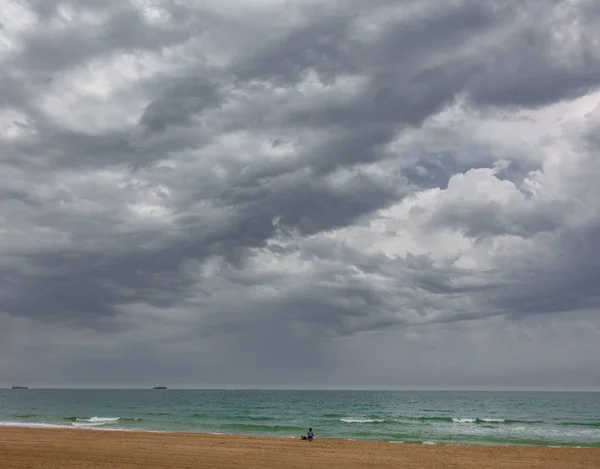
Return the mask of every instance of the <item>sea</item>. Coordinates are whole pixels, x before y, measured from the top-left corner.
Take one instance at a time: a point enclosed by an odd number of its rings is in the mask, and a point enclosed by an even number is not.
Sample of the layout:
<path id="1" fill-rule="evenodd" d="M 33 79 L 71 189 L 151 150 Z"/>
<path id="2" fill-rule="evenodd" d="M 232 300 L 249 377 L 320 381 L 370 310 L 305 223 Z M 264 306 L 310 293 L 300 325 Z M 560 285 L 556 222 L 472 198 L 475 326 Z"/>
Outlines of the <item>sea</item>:
<path id="1" fill-rule="evenodd" d="M 160 432 L 196 432 L 218 434 L 256 435 L 298 439 L 311 426 L 318 438 L 332 438 L 352 440 L 373 440 L 394 443 L 562 446 L 581 447 L 600 447 L 600 393 L 584 392 L 517 392 L 373 391 L 207 390 L 158 390 L 0 389 L 0 425 L 41 428 L 69 428 L 99 430 L 130 430 Z"/>

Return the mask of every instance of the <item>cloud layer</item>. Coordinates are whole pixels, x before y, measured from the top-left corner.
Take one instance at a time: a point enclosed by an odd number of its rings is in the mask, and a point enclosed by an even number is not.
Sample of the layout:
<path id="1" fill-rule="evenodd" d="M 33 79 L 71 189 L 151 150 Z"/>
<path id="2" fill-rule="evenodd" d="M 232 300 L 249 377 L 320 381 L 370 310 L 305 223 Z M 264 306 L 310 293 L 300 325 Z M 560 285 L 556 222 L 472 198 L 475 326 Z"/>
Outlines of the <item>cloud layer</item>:
<path id="1" fill-rule="evenodd" d="M 600 387 L 600 282 L 600 7 L 591 0 L 553 1 L 332 1 L 177 2 L 156 0 L 53 2 L 0 0 L 0 286 L 0 373 L 8 380 L 54 385 L 144 385 L 161 379 L 184 386 L 431 387 Z"/>

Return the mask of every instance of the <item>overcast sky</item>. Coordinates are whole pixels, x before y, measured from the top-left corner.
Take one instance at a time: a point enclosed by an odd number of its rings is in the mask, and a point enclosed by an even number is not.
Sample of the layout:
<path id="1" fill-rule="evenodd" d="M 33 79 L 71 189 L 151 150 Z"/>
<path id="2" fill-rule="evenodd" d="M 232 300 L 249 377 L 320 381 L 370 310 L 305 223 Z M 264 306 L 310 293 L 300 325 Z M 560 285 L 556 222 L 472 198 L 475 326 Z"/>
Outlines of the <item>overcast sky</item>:
<path id="1" fill-rule="evenodd" d="M 0 0 L 0 385 L 61 386 L 280 387 L 309 388 L 495 388 L 600 389 L 600 5 L 597 0 L 243 0 L 76 0 Z"/>

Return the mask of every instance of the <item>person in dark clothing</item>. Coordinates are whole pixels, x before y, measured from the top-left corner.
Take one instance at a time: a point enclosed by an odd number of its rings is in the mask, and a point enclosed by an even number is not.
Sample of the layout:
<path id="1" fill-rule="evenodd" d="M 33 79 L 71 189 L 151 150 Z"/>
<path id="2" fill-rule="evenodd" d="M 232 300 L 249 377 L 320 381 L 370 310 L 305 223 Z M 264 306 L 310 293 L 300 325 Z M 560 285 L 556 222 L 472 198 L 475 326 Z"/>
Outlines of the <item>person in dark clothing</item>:
<path id="1" fill-rule="evenodd" d="M 306 436 L 301 436 L 301 438 L 302 440 L 313 441 L 314 437 L 314 433 L 312 429 L 313 428 L 309 428 Z"/>

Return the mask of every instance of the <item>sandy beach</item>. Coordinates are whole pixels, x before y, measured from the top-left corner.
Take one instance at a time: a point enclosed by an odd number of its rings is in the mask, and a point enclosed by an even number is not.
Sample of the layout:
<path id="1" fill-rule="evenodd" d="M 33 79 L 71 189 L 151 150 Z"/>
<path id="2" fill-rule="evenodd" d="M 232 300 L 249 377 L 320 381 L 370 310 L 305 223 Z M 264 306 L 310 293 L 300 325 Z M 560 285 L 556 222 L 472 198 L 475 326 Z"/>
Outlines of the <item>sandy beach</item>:
<path id="1" fill-rule="evenodd" d="M 485 446 L 415 445 L 374 442 L 331 440 L 322 439 L 309 443 L 291 439 L 195 434 L 15 428 L 1 428 L 0 433 L 0 469 L 24 468 L 39 469 L 78 468 L 94 469 L 163 468 L 259 468 L 263 469 L 300 468 L 440 468 L 545 468 L 600 468 L 600 448 L 499 447 Z"/>

